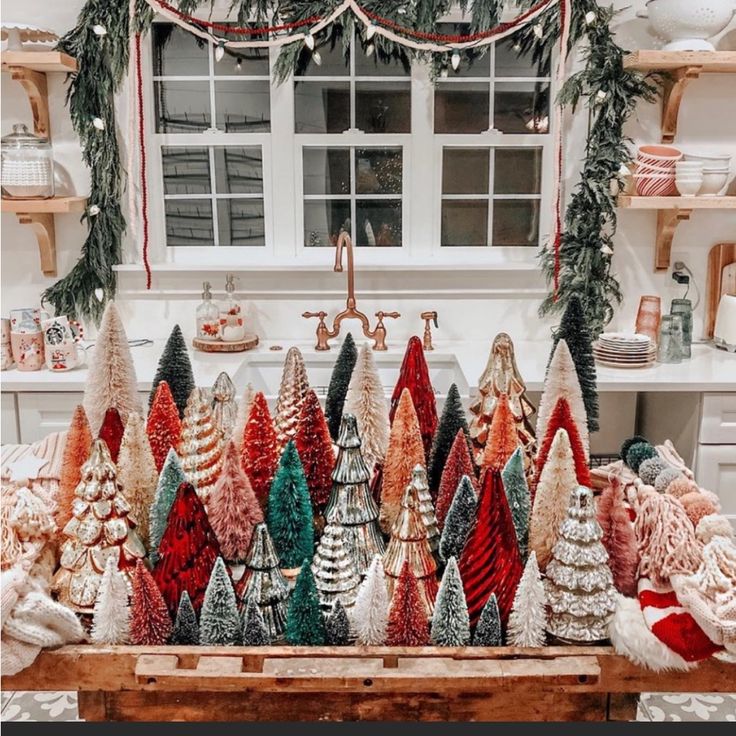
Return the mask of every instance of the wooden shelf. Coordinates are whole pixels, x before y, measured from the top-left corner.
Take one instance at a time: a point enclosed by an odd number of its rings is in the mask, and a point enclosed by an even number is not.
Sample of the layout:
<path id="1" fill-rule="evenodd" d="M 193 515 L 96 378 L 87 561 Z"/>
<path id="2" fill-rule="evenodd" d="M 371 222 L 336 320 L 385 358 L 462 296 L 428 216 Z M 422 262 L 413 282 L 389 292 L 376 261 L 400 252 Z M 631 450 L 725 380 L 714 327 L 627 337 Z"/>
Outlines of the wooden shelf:
<path id="1" fill-rule="evenodd" d="M 20 223 L 31 226 L 37 238 L 42 272 L 46 276 L 57 276 L 54 215 L 84 211 L 87 201 L 85 197 L 60 197 L 45 200 L 16 200 L 2 199 L 2 212 L 15 213 Z"/>
<path id="2" fill-rule="evenodd" d="M 676 229 L 680 222 L 689 219 L 692 211 L 698 209 L 705 209 L 709 210 L 722 209 L 727 210 L 736 209 L 736 196 L 714 196 L 688 197 L 674 196 L 648 197 L 623 195 L 618 198 L 618 206 L 622 208 L 642 210 L 657 210 L 657 226 L 655 250 L 655 270 L 665 270 L 669 269 L 672 242 Z"/>
<path id="3" fill-rule="evenodd" d="M 20 51 L 3 51 L 0 55 L 0 59 L 3 71 L 9 71 L 13 68 L 22 68 L 44 73 L 53 72 L 77 72 L 77 63 L 74 58 L 62 52 L 56 51 Z"/>
<path id="4" fill-rule="evenodd" d="M 641 50 L 628 55 L 624 59 L 624 68 L 632 70 L 648 72 L 666 72 L 667 76 L 663 80 L 663 101 L 661 131 L 661 142 L 672 143 L 676 135 L 680 105 L 685 89 L 691 80 L 698 78 L 701 74 L 726 73 L 736 73 L 736 52 L 730 51 L 709 52 L 705 51 L 672 52 L 649 50 Z"/>

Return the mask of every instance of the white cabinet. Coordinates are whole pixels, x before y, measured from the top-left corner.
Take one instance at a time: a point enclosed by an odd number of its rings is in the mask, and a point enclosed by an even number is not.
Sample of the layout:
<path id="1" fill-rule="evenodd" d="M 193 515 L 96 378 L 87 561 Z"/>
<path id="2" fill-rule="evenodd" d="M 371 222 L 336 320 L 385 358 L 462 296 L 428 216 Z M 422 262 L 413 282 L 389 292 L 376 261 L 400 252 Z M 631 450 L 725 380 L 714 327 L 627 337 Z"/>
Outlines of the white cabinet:
<path id="1" fill-rule="evenodd" d="M 697 480 L 700 486 L 717 494 L 722 506 L 722 513 L 731 520 L 732 525 L 736 526 L 736 444 L 734 445 L 699 445 L 697 453 L 695 472 Z"/>
<path id="2" fill-rule="evenodd" d="M 16 399 L 16 395 L 3 393 L 0 397 L 1 401 L 1 422 L 0 429 L 1 435 L 0 439 L 3 444 L 15 444 L 19 443 L 19 435 L 17 418 Z"/>
<path id="3" fill-rule="evenodd" d="M 727 394 L 703 394 L 701 423 L 699 435 L 699 442 L 703 444 L 736 445 L 736 392 Z"/>

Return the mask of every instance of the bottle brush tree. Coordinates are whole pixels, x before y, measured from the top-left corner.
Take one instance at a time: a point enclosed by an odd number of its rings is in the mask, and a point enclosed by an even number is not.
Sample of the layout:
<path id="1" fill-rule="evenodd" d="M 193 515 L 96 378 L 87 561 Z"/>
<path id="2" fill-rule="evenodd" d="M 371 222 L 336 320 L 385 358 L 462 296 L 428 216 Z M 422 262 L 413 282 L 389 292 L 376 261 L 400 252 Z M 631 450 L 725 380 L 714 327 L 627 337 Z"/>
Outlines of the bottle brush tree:
<path id="1" fill-rule="evenodd" d="M 325 413 L 331 437 L 336 441 L 338 434 L 344 405 L 351 378 L 357 359 L 357 350 L 352 335 L 348 332 L 342 344 L 336 361 L 332 371 L 325 403 Z"/>
<path id="2" fill-rule="evenodd" d="M 350 624 L 348 616 L 339 599 L 334 604 L 331 612 L 325 621 L 325 643 L 329 646 L 348 646 L 350 638 Z"/>
<path id="3" fill-rule="evenodd" d="M 470 643 L 470 630 L 468 610 L 464 594 L 463 587 L 455 557 L 450 557 L 445 569 L 436 599 L 430 634 L 432 643 L 437 646 L 464 646 Z"/>
<path id="4" fill-rule="evenodd" d="M 255 396 L 243 434 L 241 464 L 250 481 L 255 494 L 261 505 L 265 510 L 267 504 L 271 483 L 276 472 L 279 460 L 278 447 L 276 435 L 266 399 L 262 393 L 258 392 Z"/>
<path id="5" fill-rule="evenodd" d="M 259 606 L 253 598 L 248 598 L 244 604 L 242 616 L 242 642 L 243 646 L 267 646 L 271 644 L 271 638 Z"/>
<path id="6" fill-rule="evenodd" d="M 535 553 L 531 551 L 522 576 L 516 591 L 512 608 L 509 618 L 506 638 L 508 645 L 520 647 L 543 647 L 546 642 L 545 630 L 546 622 L 546 602 L 544 589 Z"/>
<path id="7" fill-rule="evenodd" d="M 233 437 L 239 450 L 242 454 L 244 431 L 255 399 L 256 393 L 251 383 L 248 383 L 238 404 L 236 419 L 233 431 Z"/>
<path id="8" fill-rule="evenodd" d="M 386 646 L 425 646 L 430 643 L 427 610 L 419 590 L 418 581 L 412 572 L 408 560 L 403 563 L 400 574 L 391 599 L 386 634 Z"/>
<path id="9" fill-rule="evenodd" d="M 202 645 L 221 646 L 230 646 L 239 645 L 241 640 L 241 622 L 235 593 L 229 573 L 221 557 L 218 557 L 214 565 L 210 579 L 206 589 L 200 617 L 200 640 Z"/>
<path id="10" fill-rule="evenodd" d="M 106 411 L 98 438 L 104 441 L 108 448 L 113 463 L 117 464 L 121 444 L 125 428 L 121 419 L 119 412 L 116 408 L 112 407 Z"/>
<path id="11" fill-rule="evenodd" d="M 175 618 L 171 639 L 171 643 L 177 645 L 196 645 L 200 644 L 200 640 L 199 627 L 196 614 L 192 605 L 188 592 L 184 590 L 181 595 Z"/>
<path id="12" fill-rule="evenodd" d="M 172 330 L 161 355 L 153 382 L 149 400 L 149 408 L 152 407 L 158 385 L 162 381 L 167 381 L 178 411 L 179 417 L 183 418 L 189 396 L 195 387 L 194 377 L 186 343 L 179 325 L 177 323 Z"/>
<path id="13" fill-rule="evenodd" d="M 486 444 L 480 459 L 481 477 L 485 471 L 491 468 L 501 471 L 519 445 L 516 422 L 510 407 L 507 394 L 503 393 L 498 397 L 497 404 L 489 430 Z"/>
<path id="14" fill-rule="evenodd" d="M 291 347 L 287 353 L 275 410 L 274 425 L 279 449 L 283 449 L 286 444 L 296 436 L 302 404 L 309 389 L 309 383 L 303 357 L 298 347 Z"/>
<path id="15" fill-rule="evenodd" d="M 478 489 L 478 483 L 475 473 L 475 467 L 464 435 L 461 430 L 456 435 L 442 473 L 436 505 L 436 514 L 439 530 L 443 531 L 448 513 L 462 477 L 467 476 L 477 495 Z"/>
<path id="16" fill-rule="evenodd" d="M 178 489 L 182 483 L 186 481 L 186 477 L 177 454 L 173 448 L 169 450 L 158 480 L 149 514 L 149 558 L 154 565 L 158 559 L 159 545 L 165 529 L 169 513 Z"/>
<path id="17" fill-rule="evenodd" d="M 443 471 L 446 465 L 453 444 L 458 432 L 462 432 L 470 452 L 469 428 L 457 385 L 454 383 L 450 386 L 431 449 L 427 474 L 433 500 L 437 499 Z"/>
<path id="18" fill-rule="evenodd" d="M 496 595 L 492 592 L 483 608 L 472 638 L 472 645 L 480 647 L 497 647 L 503 645 L 502 628 Z"/>
<path id="19" fill-rule="evenodd" d="M 146 429 L 150 445 L 154 458 L 157 470 L 160 474 L 168 454 L 171 449 L 177 449 L 181 438 L 181 422 L 177 408 L 167 382 L 162 380 L 157 387 L 153 402 L 148 415 Z"/>
<path id="20" fill-rule="evenodd" d="M 117 308 L 113 302 L 108 302 L 101 321 L 85 385 L 83 404 L 88 418 L 92 434 L 98 435 L 106 412 L 108 408 L 117 408 L 124 423 L 131 412 L 142 412 L 138 392 L 136 375 L 125 330 Z"/>
<path id="21" fill-rule="evenodd" d="M 530 495 L 527 484 L 524 466 L 523 450 L 519 447 L 511 456 L 502 471 L 502 480 L 506 496 L 511 513 L 522 562 L 525 563 L 527 559 L 530 517 Z"/>
<path id="22" fill-rule="evenodd" d="M 162 645 L 167 643 L 172 632 L 172 622 L 168 609 L 159 589 L 150 573 L 142 561 L 138 561 L 133 575 L 132 587 L 130 633 L 130 643 L 136 645 Z"/>
<path id="23" fill-rule="evenodd" d="M 72 516 L 72 504 L 74 500 L 76 489 L 81 479 L 81 468 L 89 457 L 92 440 L 92 436 L 84 407 L 79 404 L 75 409 L 67 435 L 64 447 L 55 514 L 55 520 L 58 532 L 62 531 Z"/>
<path id="24" fill-rule="evenodd" d="M 264 520 L 262 508 L 258 502 L 248 479 L 242 469 L 236 444 L 231 439 L 226 448 L 222 471 L 209 498 L 207 511 L 210 523 L 219 543 L 222 556 L 230 563 L 238 564 L 245 561 L 250 545 L 255 526 Z"/>
<path id="25" fill-rule="evenodd" d="M 357 635 L 357 641 L 358 645 L 379 646 L 385 644 L 389 601 L 384 569 L 381 556 L 375 555 L 364 579 L 360 586 L 352 612 L 353 625 Z"/>
<path id="26" fill-rule="evenodd" d="M 128 644 L 130 632 L 130 610 L 128 596 L 128 582 L 117 566 L 116 560 L 110 556 L 107 561 L 94 605 L 91 637 L 92 643 L 106 645 Z"/>
<path id="27" fill-rule="evenodd" d="M 319 646 L 325 644 L 326 636 L 324 617 L 322 613 L 317 590 L 309 559 L 304 559 L 288 604 L 286 628 L 286 639 L 289 644 L 296 646 Z"/>
<path id="28" fill-rule="evenodd" d="M 293 569 L 298 567 L 305 558 L 311 560 L 314 552 L 314 525 L 312 509 L 303 468 L 294 444 L 291 440 L 286 446 L 280 460 L 278 469 L 271 485 L 267 511 L 267 525 L 282 567 L 286 569 Z"/>
<path id="29" fill-rule="evenodd" d="M 627 509 L 622 486 L 619 480 L 615 480 L 605 488 L 598 499 L 597 518 L 603 532 L 601 541 L 609 556 L 609 562 L 615 586 L 619 592 L 628 597 L 635 597 L 637 592 L 637 576 L 638 556 L 636 538 L 632 521 Z"/>
<path id="30" fill-rule="evenodd" d="M 452 557 L 459 558 L 462 552 L 471 529 L 476 519 L 478 502 L 478 498 L 469 477 L 466 475 L 461 478 L 457 492 L 452 502 L 440 540 L 439 552 L 442 560 L 447 561 Z"/>

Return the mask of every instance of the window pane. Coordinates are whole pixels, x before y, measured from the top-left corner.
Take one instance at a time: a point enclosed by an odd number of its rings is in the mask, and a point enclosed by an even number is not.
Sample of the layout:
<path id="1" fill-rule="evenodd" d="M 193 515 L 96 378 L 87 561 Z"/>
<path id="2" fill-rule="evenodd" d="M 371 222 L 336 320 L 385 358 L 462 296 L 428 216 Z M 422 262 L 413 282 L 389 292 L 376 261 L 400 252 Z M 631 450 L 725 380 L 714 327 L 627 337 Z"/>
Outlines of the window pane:
<path id="1" fill-rule="evenodd" d="M 160 133 L 192 133 L 201 132 L 211 127 L 211 118 L 209 88 L 207 82 L 155 82 L 156 130 Z"/>
<path id="2" fill-rule="evenodd" d="M 385 63 L 378 60 L 378 55 L 374 53 L 368 56 L 364 53 L 359 42 L 353 46 L 358 49 L 355 61 L 355 72 L 356 76 L 379 76 L 408 77 L 409 73 L 398 59 Z"/>
<path id="3" fill-rule="evenodd" d="M 154 23 L 152 27 L 153 57 L 153 68 L 155 76 L 197 76 L 209 74 L 208 53 L 209 44 L 202 41 L 195 36 L 170 23 Z"/>
<path id="4" fill-rule="evenodd" d="M 496 194 L 537 194 L 541 192 L 542 161 L 542 148 L 496 148 L 495 153 L 494 178 L 494 190 Z"/>
<path id="5" fill-rule="evenodd" d="M 218 216 L 219 244 L 223 246 L 265 246 L 265 228 L 263 200 L 259 199 L 236 199 L 217 200 Z"/>
<path id="6" fill-rule="evenodd" d="M 321 64 L 314 63 L 312 53 L 305 48 L 302 52 L 299 59 L 300 64 L 296 71 L 296 76 L 316 77 L 321 76 L 349 76 L 348 60 L 343 55 L 342 42 L 338 39 L 333 49 L 330 41 L 323 41 L 324 34 L 318 34 L 316 48 L 321 58 Z"/>
<path id="7" fill-rule="evenodd" d="M 215 147 L 216 194 L 263 193 L 263 167 L 262 152 L 260 147 Z"/>
<path id="8" fill-rule="evenodd" d="M 455 83 L 451 84 L 437 84 L 435 91 L 435 122 L 434 127 L 435 133 L 479 133 L 489 129 L 489 84 L 479 83 Z"/>
<path id="9" fill-rule="evenodd" d="M 374 246 L 385 247 L 402 246 L 402 205 L 401 200 L 356 200 L 356 228 L 355 237 L 357 246 Z"/>
<path id="10" fill-rule="evenodd" d="M 208 148 L 203 147 L 162 147 L 162 162 L 165 194 L 210 194 L 211 185 Z"/>
<path id="11" fill-rule="evenodd" d="M 493 246 L 534 246 L 538 245 L 539 219 L 539 200 L 494 200 L 493 229 Z"/>
<path id="12" fill-rule="evenodd" d="M 409 133 L 411 129 L 411 99 L 410 84 L 401 82 L 357 82 L 355 86 L 356 92 L 356 127 L 367 133 Z"/>
<path id="13" fill-rule="evenodd" d="M 402 194 L 402 171 L 403 165 L 401 148 L 369 148 L 367 149 L 356 149 L 356 193 L 361 194 Z"/>
<path id="14" fill-rule="evenodd" d="M 295 133 L 338 133 L 347 130 L 350 126 L 350 91 L 348 82 L 296 82 L 295 87 Z"/>
<path id="15" fill-rule="evenodd" d="M 491 52 L 487 46 L 484 51 L 468 49 L 461 52 L 461 64 L 457 70 L 453 70 L 449 62 L 451 55 L 447 55 L 448 67 L 448 74 L 449 78 L 462 77 L 479 77 L 488 78 L 490 74 L 490 64 Z M 471 32 L 469 23 L 440 23 L 438 27 L 438 33 L 448 35 L 467 35 Z"/>
<path id="16" fill-rule="evenodd" d="M 335 245 L 342 225 L 350 218 L 350 202 L 346 200 L 332 201 L 318 201 L 310 200 L 304 202 L 304 242 L 306 247 L 327 247 Z"/>
<path id="17" fill-rule="evenodd" d="M 165 200 L 166 230 L 167 246 L 213 246 L 214 240 L 211 200 L 207 199 L 200 200 Z"/>
<path id="18" fill-rule="evenodd" d="M 508 82 L 495 84 L 494 127 L 504 133 L 547 133 L 549 125 L 549 85 L 545 83 Z"/>
<path id="19" fill-rule="evenodd" d="M 443 148 L 442 194 L 487 194 L 489 189 L 489 149 Z"/>
<path id="20" fill-rule="evenodd" d="M 495 44 L 495 77 L 523 76 L 530 77 L 549 76 L 549 67 L 533 61 L 531 54 L 524 54 L 520 56 L 518 51 L 514 49 L 516 39 L 512 36 Z"/>
<path id="21" fill-rule="evenodd" d="M 350 148 L 303 148 L 303 166 L 304 194 L 350 194 Z"/>
<path id="22" fill-rule="evenodd" d="M 215 85 L 215 90 L 217 117 L 217 129 L 232 133 L 270 131 L 270 96 L 269 81 L 253 81 L 249 82 L 241 81 L 217 81 Z"/>
<path id="23" fill-rule="evenodd" d="M 443 200 L 442 205 L 442 215 L 441 242 L 442 246 L 486 246 L 488 239 L 488 202 L 483 200 Z"/>

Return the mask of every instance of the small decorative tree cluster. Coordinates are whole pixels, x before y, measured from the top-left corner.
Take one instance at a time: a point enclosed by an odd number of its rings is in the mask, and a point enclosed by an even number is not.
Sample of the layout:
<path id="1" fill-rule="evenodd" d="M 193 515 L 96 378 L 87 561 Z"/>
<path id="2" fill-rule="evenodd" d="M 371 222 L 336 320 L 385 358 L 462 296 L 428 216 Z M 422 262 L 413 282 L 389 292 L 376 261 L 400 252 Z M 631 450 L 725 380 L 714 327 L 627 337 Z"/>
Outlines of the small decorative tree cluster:
<path id="1" fill-rule="evenodd" d="M 270 487 L 277 468 L 279 459 L 277 438 L 266 400 L 262 392 L 257 392 L 243 432 L 241 464 L 250 481 L 255 494 L 261 505 L 265 509 L 267 505 Z"/>
<path id="2" fill-rule="evenodd" d="M 291 347 L 286 356 L 275 412 L 274 424 L 279 448 L 283 449 L 287 443 L 295 437 L 297 431 L 302 404 L 309 388 L 309 383 L 303 357 L 298 347 Z"/>
<path id="3" fill-rule="evenodd" d="M 177 408 L 167 382 L 162 380 L 157 387 L 147 421 L 147 434 L 156 465 L 156 469 L 160 473 L 170 450 L 178 448 L 181 437 L 181 422 Z"/>
<path id="4" fill-rule="evenodd" d="M 191 364 L 186 344 L 180 327 L 177 323 L 172 330 L 161 355 L 153 382 L 149 400 L 149 408 L 152 408 L 153 403 L 159 383 L 163 381 L 167 381 L 178 411 L 179 417 L 183 419 L 188 399 L 195 387 L 195 383 Z"/>
<path id="5" fill-rule="evenodd" d="M 337 440 L 343 409 L 353 370 L 357 360 L 357 350 L 352 335 L 348 332 L 341 347 L 331 375 L 325 405 L 325 415 L 327 419 L 330 434 L 333 440 Z"/>

